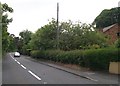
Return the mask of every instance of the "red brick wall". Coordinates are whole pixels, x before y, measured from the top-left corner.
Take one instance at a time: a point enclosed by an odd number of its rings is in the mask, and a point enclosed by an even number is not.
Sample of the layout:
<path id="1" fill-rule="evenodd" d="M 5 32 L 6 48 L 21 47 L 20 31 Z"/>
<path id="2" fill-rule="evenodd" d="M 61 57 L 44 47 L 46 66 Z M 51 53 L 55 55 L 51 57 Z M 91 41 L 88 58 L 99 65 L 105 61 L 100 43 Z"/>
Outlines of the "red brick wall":
<path id="1" fill-rule="evenodd" d="M 108 30 L 104 32 L 104 33 L 110 37 L 110 40 L 107 42 L 110 44 L 112 44 L 118 39 L 117 34 L 119 31 L 120 33 L 120 25 L 117 24 L 115 25 Z"/>

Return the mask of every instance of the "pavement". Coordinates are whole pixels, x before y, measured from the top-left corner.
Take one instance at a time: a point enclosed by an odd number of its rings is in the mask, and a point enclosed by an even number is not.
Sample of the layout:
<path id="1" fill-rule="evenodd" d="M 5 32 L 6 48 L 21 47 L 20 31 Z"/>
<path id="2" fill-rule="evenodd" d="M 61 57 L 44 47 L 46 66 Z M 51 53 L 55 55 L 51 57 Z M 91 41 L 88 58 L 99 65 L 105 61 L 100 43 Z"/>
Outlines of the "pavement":
<path id="1" fill-rule="evenodd" d="M 110 72 L 103 71 L 99 71 L 85 70 L 84 71 L 78 70 L 74 70 L 71 68 L 66 67 L 59 65 L 54 62 L 51 63 L 51 62 L 43 60 L 42 61 L 40 60 L 34 59 L 30 57 L 26 56 L 26 58 L 33 61 L 38 62 L 41 64 L 43 64 L 57 69 L 67 72 L 80 77 L 88 79 L 94 81 L 99 84 L 119 84 L 120 80 L 120 75 L 114 74 L 108 73 Z"/>

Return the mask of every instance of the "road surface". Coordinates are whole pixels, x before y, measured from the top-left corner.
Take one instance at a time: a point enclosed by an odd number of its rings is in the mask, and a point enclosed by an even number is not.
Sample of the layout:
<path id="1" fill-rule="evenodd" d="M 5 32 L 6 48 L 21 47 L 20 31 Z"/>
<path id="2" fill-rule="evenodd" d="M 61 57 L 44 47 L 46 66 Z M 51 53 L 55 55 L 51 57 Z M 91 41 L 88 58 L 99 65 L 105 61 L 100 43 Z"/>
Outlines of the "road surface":
<path id="1" fill-rule="evenodd" d="M 67 72 L 60 70 L 57 69 L 43 64 L 41 64 L 38 62 L 33 61 L 25 58 L 27 57 L 25 56 L 21 56 L 20 58 L 18 57 L 14 57 L 12 53 L 8 53 L 10 54 L 7 54 L 5 58 L 3 58 L 3 84 L 97 84 L 97 82 L 87 79 L 83 78 Z"/>

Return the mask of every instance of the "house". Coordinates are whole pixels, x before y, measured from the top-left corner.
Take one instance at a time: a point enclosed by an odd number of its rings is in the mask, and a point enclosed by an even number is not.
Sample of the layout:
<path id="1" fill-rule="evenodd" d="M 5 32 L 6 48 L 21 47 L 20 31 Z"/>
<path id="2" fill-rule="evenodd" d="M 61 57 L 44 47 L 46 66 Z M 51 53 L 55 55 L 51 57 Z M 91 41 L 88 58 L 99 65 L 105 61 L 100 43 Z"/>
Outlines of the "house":
<path id="1" fill-rule="evenodd" d="M 108 36 L 109 38 L 108 42 L 109 44 L 113 44 L 118 38 L 119 36 L 120 38 L 120 24 L 114 24 L 112 25 L 111 25 L 102 29 L 102 32 Z"/>

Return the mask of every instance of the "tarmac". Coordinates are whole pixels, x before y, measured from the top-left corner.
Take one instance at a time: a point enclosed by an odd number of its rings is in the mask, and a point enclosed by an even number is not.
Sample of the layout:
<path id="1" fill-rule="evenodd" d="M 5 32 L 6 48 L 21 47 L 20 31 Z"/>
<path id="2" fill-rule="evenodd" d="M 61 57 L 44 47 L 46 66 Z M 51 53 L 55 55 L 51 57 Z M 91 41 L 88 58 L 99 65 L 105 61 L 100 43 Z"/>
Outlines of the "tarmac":
<path id="1" fill-rule="evenodd" d="M 27 59 L 38 62 L 41 64 L 52 67 L 56 69 L 64 71 L 75 75 L 80 77 L 88 79 L 94 81 L 99 84 L 119 84 L 119 86 L 120 86 L 119 81 L 120 83 L 120 75 L 114 74 L 112 74 L 106 71 L 99 71 L 85 70 L 84 71 L 80 70 L 75 70 L 71 68 L 66 67 L 59 65 L 54 62 L 43 60 L 38 59 L 34 59 L 30 57 L 27 57 Z"/>

